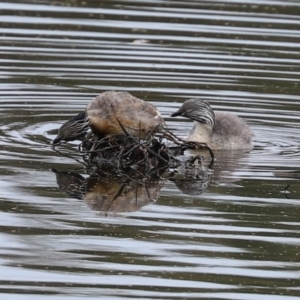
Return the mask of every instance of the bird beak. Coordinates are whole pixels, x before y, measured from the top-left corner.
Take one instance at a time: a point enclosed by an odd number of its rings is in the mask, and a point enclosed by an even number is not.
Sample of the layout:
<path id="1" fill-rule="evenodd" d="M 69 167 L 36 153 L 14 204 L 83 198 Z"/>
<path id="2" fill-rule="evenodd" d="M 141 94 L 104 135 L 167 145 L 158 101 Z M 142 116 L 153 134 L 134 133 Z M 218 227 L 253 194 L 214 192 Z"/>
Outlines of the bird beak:
<path id="1" fill-rule="evenodd" d="M 53 150 L 55 150 L 55 147 L 61 143 L 61 140 L 56 138 L 50 142 L 51 148 Z"/>
<path id="2" fill-rule="evenodd" d="M 182 114 L 179 109 L 177 112 L 171 114 L 170 116 L 172 117 L 181 116 Z"/>

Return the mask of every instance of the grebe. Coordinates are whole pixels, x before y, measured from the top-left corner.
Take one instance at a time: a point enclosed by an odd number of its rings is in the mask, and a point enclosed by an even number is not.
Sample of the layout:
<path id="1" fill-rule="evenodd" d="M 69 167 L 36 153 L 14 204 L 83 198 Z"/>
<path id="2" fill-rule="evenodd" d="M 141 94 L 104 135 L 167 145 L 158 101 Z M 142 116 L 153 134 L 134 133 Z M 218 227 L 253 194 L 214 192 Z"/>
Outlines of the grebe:
<path id="1" fill-rule="evenodd" d="M 126 135 L 120 124 L 120 122 L 128 134 L 142 139 L 146 139 L 152 134 L 161 131 L 165 123 L 159 111 L 151 104 L 134 96 L 127 92 L 108 91 L 100 94 L 88 104 L 85 111 L 80 113 L 66 122 L 59 128 L 57 136 L 53 141 L 52 145 L 56 145 L 63 141 L 83 140 L 87 133 L 91 129 L 93 133 L 101 137 L 109 135 Z"/>
<path id="2" fill-rule="evenodd" d="M 187 138 L 187 141 L 204 142 L 213 150 L 242 150 L 249 151 L 253 148 L 252 143 L 252 138 L 254 135 L 250 127 L 246 124 L 244 120 L 233 114 L 225 112 L 214 112 L 208 102 L 196 98 L 185 101 L 178 111 L 172 114 L 171 117 L 182 116 L 188 118 L 194 121 L 194 126 Z"/>

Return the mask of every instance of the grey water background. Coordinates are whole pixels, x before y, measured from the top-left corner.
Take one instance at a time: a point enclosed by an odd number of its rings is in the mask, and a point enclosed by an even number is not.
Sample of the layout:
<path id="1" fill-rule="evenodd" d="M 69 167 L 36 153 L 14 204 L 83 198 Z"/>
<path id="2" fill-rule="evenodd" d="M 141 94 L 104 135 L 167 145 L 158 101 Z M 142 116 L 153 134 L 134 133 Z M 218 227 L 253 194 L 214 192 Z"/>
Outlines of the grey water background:
<path id="1" fill-rule="evenodd" d="M 300 238 L 299 159 L 300 1 L 241 1 L 162 1 L 75 1 L 0 1 L 0 79 L 0 299 L 239 299 L 243 300 L 262 299 L 287 300 L 300 298 Z M 210 186 L 201 194 L 199 185 L 166 180 L 159 191 L 158 200 L 127 212 L 103 214 L 84 200 L 71 197 L 59 190 L 55 175 L 51 170 L 69 171 L 81 167 L 78 162 L 53 152 L 48 144 L 55 135 L 54 131 L 68 118 L 84 108 L 95 95 L 106 90 L 127 91 L 156 105 L 164 116 L 170 129 L 183 138 L 193 126 L 190 121 L 168 117 L 187 98 L 198 96 L 209 101 L 216 110 L 233 112 L 245 118 L 255 132 L 254 151 L 238 156 L 219 156 L 209 179 Z M 289 194 L 282 193 L 288 184 Z"/>

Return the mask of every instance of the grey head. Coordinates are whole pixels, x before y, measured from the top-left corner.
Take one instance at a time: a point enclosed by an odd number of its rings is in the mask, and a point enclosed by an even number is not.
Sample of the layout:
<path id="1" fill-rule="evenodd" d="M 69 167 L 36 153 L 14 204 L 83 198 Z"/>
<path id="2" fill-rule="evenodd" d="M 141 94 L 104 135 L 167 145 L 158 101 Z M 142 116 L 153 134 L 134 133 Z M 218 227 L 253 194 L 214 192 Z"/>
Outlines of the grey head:
<path id="1" fill-rule="evenodd" d="M 59 128 L 57 136 L 52 142 L 51 144 L 54 146 L 62 142 L 63 141 L 68 141 L 81 140 L 85 137 L 87 133 L 90 128 L 90 123 L 85 111 L 84 111 L 67 121 Z"/>
<path id="2" fill-rule="evenodd" d="M 178 111 L 170 115 L 173 117 L 180 116 L 182 116 L 191 119 L 191 120 L 206 124 L 207 124 L 212 128 L 213 128 L 215 121 L 215 115 L 211 107 L 208 102 L 205 101 L 198 98 L 193 98 L 195 99 L 190 99 L 185 101 Z"/>

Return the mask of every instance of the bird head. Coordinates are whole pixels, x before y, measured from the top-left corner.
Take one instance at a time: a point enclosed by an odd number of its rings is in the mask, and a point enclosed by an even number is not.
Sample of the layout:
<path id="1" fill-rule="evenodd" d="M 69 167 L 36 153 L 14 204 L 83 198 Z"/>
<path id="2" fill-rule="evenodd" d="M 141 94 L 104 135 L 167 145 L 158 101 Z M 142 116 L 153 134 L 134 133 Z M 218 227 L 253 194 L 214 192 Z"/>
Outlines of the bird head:
<path id="1" fill-rule="evenodd" d="M 178 111 L 170 115 L 173 117 L 180 116 L 182 116 L 191 119 L 191 120 L 206 124 L 207 124 L 211 127 L 213 127 L 214 126 L 215 118 L 214 112 L 208 102 L 205 101 L 198 98 L 193 98 L 195 99 L 190 99 L 185 101 Z"/>
<path id="2" fill-rule="evenodd" d="M 89 120 L 86 114 L 86 112 L 79 113 L 79 114 L 67 121 L 59 128 L 57 136 L 52 142 L 51 144 L 54 146 L 64 141 L 82 140 L 86 135 L 90 127 L 89 124 L 90 126 Z"/>

